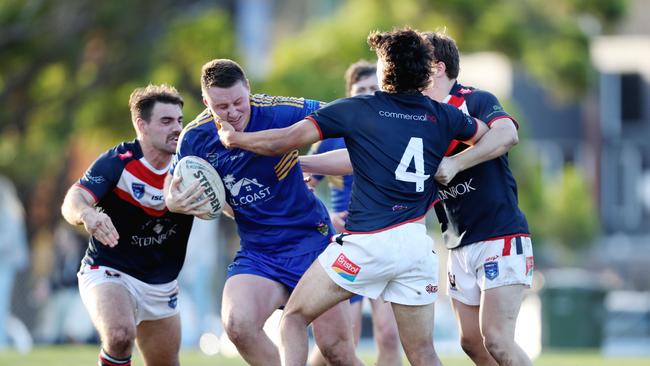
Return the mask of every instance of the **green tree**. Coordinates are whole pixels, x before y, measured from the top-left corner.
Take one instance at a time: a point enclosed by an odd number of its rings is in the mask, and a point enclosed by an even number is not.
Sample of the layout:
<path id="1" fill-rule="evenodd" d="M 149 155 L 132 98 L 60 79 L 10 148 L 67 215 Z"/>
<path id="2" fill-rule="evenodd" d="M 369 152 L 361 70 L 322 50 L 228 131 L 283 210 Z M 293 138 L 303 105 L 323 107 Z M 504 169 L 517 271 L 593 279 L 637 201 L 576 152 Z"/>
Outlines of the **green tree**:
<path id="1" fill-rule="evenodd" d="M 197 0 L 141 0 L 137 1 L 119 0 L 100 2 L 86 0 L 42 1 L 7 0 L 0 3 L 0 70 L 0 155 L 0 170 L 17 182 L 24 200 L 29 203 L 44 186 L 52 192 L 39 195 L 38 206 L 46 206 L 51 214 L 36 225 L 50 224 L 58 220 L 59 201 L 69 182 L 66 175 L 70 162 L 87 158 L 69 149 L 82 143 L 83 147 L 97 146 L 102 150 L 120 140 L 133 136 L 127 101 L 132 88 L 150 83 L 173 83 L 186 98 L 185 114 L 191 119 L 201 108 L 198 81 L 201 65 L 215 55 L 234 58 L 234 37 L 229 15 L 212 2 Z"/>

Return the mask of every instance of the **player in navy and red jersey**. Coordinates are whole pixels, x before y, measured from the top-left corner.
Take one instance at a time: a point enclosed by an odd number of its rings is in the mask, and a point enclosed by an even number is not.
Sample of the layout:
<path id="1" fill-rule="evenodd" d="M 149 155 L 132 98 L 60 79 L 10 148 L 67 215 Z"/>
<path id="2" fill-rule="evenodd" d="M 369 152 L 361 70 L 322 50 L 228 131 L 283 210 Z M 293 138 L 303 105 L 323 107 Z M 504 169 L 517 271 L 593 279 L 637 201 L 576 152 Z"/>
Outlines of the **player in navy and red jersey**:
<path id="1" fill-rule="evenodd" d="M 273 311 L 283 306 L 302 275 L 328 244 L 333 231 L 326 208 L 305 185 L 298 160 L 298 149 L 277 157 L 261 156 L 241 149 L 226 149 L 220 141 L 217 125 L 220 121 L 229 121 L 237 130 L 250 132 L 290 126 L 321 107 L 320 101 L 298 98 L 278 97 L 261 94 L 250 94 L 249 82 L 240 66 L 232 60 L 216 59 L 203 65 L 201 82 L 204 99 L 207 109 L 184 129 L 175 159 L 190 155 L 198 156 L 210 162 L 220 175 L 227 189 L 226 196 L 230 213 L 237 223 L 241 246 L 228 270 L 228 277 L 223 291 L 222 316 L 225 330 L 245 360 L 251 365 L 280 365 L 280 358 L 277 348 L 261 328 Z M 340 324 L 349 324 L 349 304 L 342 303 L 314 321 L 314 330 L 318 345 L 330 363 L 338 365 L 353 365 L 361 362 L 355 358 L 351 328 Z M 171 211 L 186 212 L 178 200 L 191 191 L 179 192 L 179 179 L 168 180 L 167 204 Z"/>
<path id="2" fill-rule="evenodd" d="M 62 214 L 70 224 L 83 225 L 91 235 L 87 251 L 78 274 L 81 297 L 101 338 L 102 348 L 99 357 L 99 365 L 130 365 L 131 353 L 135 340 L 146 365 L 179 365 L 178 353 L 180 346 L 180 320 L 177 305 L 178 286 L 176 279 L 183 264 L 193 217 L 169 212 L 165 206 L 163 195 L 163 185 L 182 127 L 182 99 L 174 87 L 150 85 L 145 88 L 138 88 L 131 94 L 129 103 L 133 123 L 137 136 L 136 140 L 124 142 L 101 155 L 90 167 L 82 178 L 68 190 L 62 206 Z M 189 199 L 196 200 L 201 192 L 195 184 L 195 194 Z"/>
<path id="3" fill-rule="evenodd" d="M 401 365 L 401 354 L 396 322 L 390 304 L 379 299 L 371 299 L 373 326 L 373 334 L 377 347 L 377 365 L 383 366 L 394 365 Z M 346 89 L 346 96 L 370 95 L 379 90 L 376 63 L 360 60 L 350 65 L 345 73 Z M 337 233 L 343 232 L 348 212 L 353 178 L 351 174 L 340 176 L 328 176 L 327 181 L 329 185 L 332 211 L 330 217 Z M 350 300 L 355 344 L 358 344 L 361 334 L 363 296 L 355 294 Z M 339 149 L 345 149 L 345 143 L 343 137 L 326 139 L 312 146 L 312 156 Z M 316 346 L 309 358 L 309 366 L 325 365 L 326 362 Z M 323 179 L 323 175 L 313 175 L 308 183 L 314 188 Z"/>
<path id="4" fill-rule="evenodd" d="M 527 221 L 518 207 L 517 188 L 515 180 L 509 168 L 507 151 L 518 142 L 516 122 L 502 107 L 496 97 L 488 92 L 459 84 L 457 80 L 459 72 L 459 51 L 453 39 L 443 33 L 424 33 L 434 48 L 434 60 L 432 74 L 432 86 L 423 93 L 433 99 L 455 106 L 470 116 L 483 120 L 490 126 L 490 130 L 472 150 L 457 140 L 450 145 L 436 175 L 439 184 L 439 196 L 444 206 L 444 210 L 437 210 L 443 220 L 443 235 L 450 250 L 448 264 L 448 290 L 459 324 L 462 347 L 477 365 L 532 365 L 531 361 L 514 340 L 516 320 L 525 290 L 531 285 L 534 264 L 532 246 Z"/>
<path id="5" fill-rule="evenodd" d="M 288 303 L 281 321 L 282 352 L 284 365 L 303 366 L 307 358 L 306 326 L 317 316 L 332 306 L 356 294 L 383 299 L 392 303 L 403 346 L 411 365 L 441 364 L 432 345 L 434 305 L 437 289 L 437 259 L 432 250 L 433 242 L 426 234 L 424 216 L 437 199 L 438 192 L 433 177 L 448 145 L 454 139 L 472 143 L 484 134 L 488 127 L 452 107 L 433 101 L 420 93 L 428 86 L 433 56 L 431 47 L 418 32 L 407 28 L 385 33 L 371 33 L 367 42 L 377 52 L 381 91 L 371 96 L 360 96 L 338 100 L 313 113 L 309 118 L 286 128 L 249 133 L 239 132 L 227 123 L 221 123 L 220 137 L 225 146 L 234 149 L 242 148 L 264 155 L 278 155 L 324 138 L 344 136 L 354 170 L 354 182 L 346 230 L 324 251 L 301 279 Z"/>

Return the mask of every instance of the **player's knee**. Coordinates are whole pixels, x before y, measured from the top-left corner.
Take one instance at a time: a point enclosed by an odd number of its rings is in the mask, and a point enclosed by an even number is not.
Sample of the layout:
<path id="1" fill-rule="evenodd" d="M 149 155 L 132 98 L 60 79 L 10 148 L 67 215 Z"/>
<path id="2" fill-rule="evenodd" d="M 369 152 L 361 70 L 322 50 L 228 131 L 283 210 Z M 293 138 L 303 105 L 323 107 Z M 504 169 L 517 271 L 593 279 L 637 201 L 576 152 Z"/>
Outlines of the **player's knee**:
<path id="1" fill-rule="evenodd" d="M 507 357 L 508 351 L 508 346 L 504 340 L 494 335 L 486 334 L 484 337 L 484 345 L 486 349 L 494 359 L 498 361 L 503 359 Z"/>
<path id="2" fill-rule="evenodd" d="M 252 321 L 245 316 L 235 314 L 231 314 L 224 319 L 224 328 L 229 338 L 235 345 L 240 346 L 247 344 L 250 340 L 254 338 L 255 332 L 262 332 L 262 326 L 258 326 Z"/>
<path id="3" fill-rule="evenodd" d="M 306 327 L 309 323 L 298 309 L 294 308 L 288 308 L 290 307 L 284 309 L 280 322 L 280 327 L 283 328 L 287 326 L 302 326 Z"/>
<path id="4" fill-rule="evenodd" d="M 398 351 L 400 346 L 399 334 L 396 328 L 392 326 L 383 326 L 378 328 L 378 332 L 376 338 L 378 345 L 382 350 L 389 351 Z"/>
<path id="5" fill-rule="evenodd" d="M 483 339 L 480 337 L 466 337 L 462 336 L 460 340 L 461 347 L 466 354 L 472 359 L 480 354 L 484 346 L 483 343 Z"/>
<path id="6" fill-rule="evenodd" d="M 345 366 L 354 364 L 355 355 L 351 340 L 333 339 L 329 339 L 331 341 L 321 342 L 325 344 L 319 344 L 319 348 L 323 356 L 327 361 L 329 365 L 338 365 Z"/>
<path id="7" fill-rule="evenodd" d="M 124 354 L 129 353 L 133 345 L 136 335 L 135 328 L 127 326 L 113 326 L 108 328 L 105 338 L 106 347 L 109 351 L 118 354 Z"/>

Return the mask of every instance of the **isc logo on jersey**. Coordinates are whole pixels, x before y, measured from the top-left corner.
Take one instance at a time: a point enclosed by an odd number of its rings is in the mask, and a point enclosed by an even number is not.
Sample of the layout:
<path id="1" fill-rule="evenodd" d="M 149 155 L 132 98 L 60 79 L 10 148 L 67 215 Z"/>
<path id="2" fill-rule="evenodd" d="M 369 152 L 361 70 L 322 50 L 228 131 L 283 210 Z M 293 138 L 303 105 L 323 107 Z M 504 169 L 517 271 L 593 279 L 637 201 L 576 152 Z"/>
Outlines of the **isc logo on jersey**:
<path id="1" fill-rule="evenodd" d="M 224 179 L 224 184 L 231 194 L 231 199 L 229 200 L 229 204 L 234 207 L 239 206 L 244 206 L 252 204 L 261 200 L 266 200 L 271 197 L 270 188 L 259 183 L 256 178 L 242 178 L 238 180 L 231 174 L 227 174 Z"/>

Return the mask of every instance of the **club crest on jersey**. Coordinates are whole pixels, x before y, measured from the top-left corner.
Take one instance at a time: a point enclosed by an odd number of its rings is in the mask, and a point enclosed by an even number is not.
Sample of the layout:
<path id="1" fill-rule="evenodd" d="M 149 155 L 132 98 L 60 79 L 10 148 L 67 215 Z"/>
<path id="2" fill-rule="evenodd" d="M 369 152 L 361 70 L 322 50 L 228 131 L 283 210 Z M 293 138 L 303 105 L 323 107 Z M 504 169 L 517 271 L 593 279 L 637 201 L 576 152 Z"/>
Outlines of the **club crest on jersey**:
<path id="1" fill-rule="evenodd" d="M 145 185 L 141 183 L 132 183 L 132 190 L 133 194 L 137 199 L 141 199 L 144 195 L 145 191 Z"/>
<path id="2" fill-rule="evenodd" d="M 318 226 L 317 225 L 317 229 L 323 236 L 327 236 L 329 233 L 329 226 L 324 222 L 320 222 Z"/>
<path id="3" fill-rule="evenodd" d="M 485 276 L 490 280 L 494 280 L 499 274 L 498 262 L 485 262 L 484 265 Z"/>
<path id="4" fill-rule="evenodd" d="M 351 261 L 341 252 L 334 262 L 331 267 L 335 272 L 345 279 L 351 282 L 354 282 L 360 270 L 360 267 Z"/>

